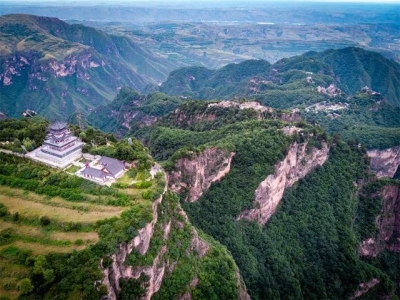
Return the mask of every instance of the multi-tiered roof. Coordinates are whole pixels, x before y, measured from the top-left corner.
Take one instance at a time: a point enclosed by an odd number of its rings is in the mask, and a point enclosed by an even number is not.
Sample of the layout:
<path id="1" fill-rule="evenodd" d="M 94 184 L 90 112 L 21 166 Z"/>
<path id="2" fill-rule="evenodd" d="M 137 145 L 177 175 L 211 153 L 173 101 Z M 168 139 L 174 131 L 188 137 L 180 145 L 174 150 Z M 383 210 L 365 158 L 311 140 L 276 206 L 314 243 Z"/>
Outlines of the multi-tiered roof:
<path id="1" fill-rule="evenodd" d="M 42 151 L 45 153 L 56 156 L 61 158 L 67 156 L 72 153 L 81 149 L 82 145 L 79 139 L 72 134 L 68 127 L 68 124 L 60 121 L 55 121 L 50 125 L 48 129 L 48 133 L 44 142 L 42 146 Z"/>

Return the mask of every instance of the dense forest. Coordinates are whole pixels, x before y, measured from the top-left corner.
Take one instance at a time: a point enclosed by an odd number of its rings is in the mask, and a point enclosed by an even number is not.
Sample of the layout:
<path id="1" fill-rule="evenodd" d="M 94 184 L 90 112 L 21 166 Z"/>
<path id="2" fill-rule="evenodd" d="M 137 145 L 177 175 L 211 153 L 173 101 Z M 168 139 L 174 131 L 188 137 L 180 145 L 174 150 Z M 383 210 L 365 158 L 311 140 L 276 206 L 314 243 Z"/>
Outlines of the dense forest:
<path id="1" fill-rule="evenodd" d="M 174 170 L 175 162 L 182 157 L 190 157 L 209 147 L 220 147 L 235 153 L 230 171 L 221 181 L 214 183 L 195 203 L 182 203 L 184 208 L 193 224 L 215 238 L 229 249 L 238 265 L 252 299 L 340 299 L 352 297 L 360 283 L 376 278 L 381 282 L 366 295 L 368 299 L 399 295 L 398 283 L 399 271 L 397 267 L 386 267 L 390 265 L 399 265 L 399 256 L 384 250 L 376 258 L 364 259 L 357 254 L 359 243 L 375 229 L 374 221 L 381 208 L 381 202 L 371 202 L 371 198 L 358 196 L 357 190 L 364 182 L 376 180 L 369 172 L 369 162 L 364 148 L 353 142 L 345 143 L 337 136 L 331 140 L 322 129 L 303 122 L 287 123 L 273 117 L 257 120 L 254 111 L 229 108 L 214 111 L 202 102 L 192 102 L 184 105 L 149 128 L 145 128 L 136 132 L 146 143 L 157 159 L 165 160 L 166 170 Z M 329 158 L 323 166 L 317 168 L 308 176 L 286 191 L 276 213 L 263 228 L 256 223 L 237 219 L 240 212 L 251 207 L 255 191 L 259 183 L 273 172 L 275 164 L 284 158 L 290 142 L 303 142 L 311 138 L 310 147 L 319 147 L 322 140 L 328 140 L 330 144 Z M 278 129 L 288 125 L 303 127 L 303 134 L 285 135 Z M 180 197 L 185 200 L 185 193 Z M 215 119 L 208 117 L 218 115 Z"/>
<path id="2" fill-rule="evenodd" d="M 395 234 L 382 241 L 382 222 L 389 222 L 393 228 L 398 224 L 398 199 L 388 205 L 384 192 L 389 186 L 399 193 L 400 168 L 392 179 L 377 178 L 371 170 L 366 149 L 398 146 L 400 138 L 399 65 L 378 55 L 356 48 L 312 52 L 279 61 L 272 65 L 264 61 L 251 60 L 214 70 L 198 67 L 175 70 L 157 90 L 145 95 L 127 87 L 122 88 L 112 103 L 94 109 L 89 115 L 73 114 L 70 130 L 87 144 L 82 148 L 85 153 L 108 156 L 129 162 L 132 167 L 115 183 L 108 188 L 72 175 L 75 166 L 59 171 L 23 158 L 23 154 L 40 146 L 44 140 L 49 121 L 39 116 L 0 120 L 0 280 L 0 299 L 99 299 L 115 288 L 117 299 L 139 299 L 148 295 L 155 299 L 227 299 L 246 298 L 247 292 L 252 299 L 353 299 L 361 284 L 374 283 L 359 299 L 400 299 L 400 271 L 399 240 Z M 309 164 L 308 157 L 325 148 L 325 157 L 283 190 L 277 208 L 266 222 L 242 218 L 244 211 L 261 209 L 255 195 L 262 182 L 277 175 L 278 170 L 287 163 L 289 169 L 286 178 L 297 176 L 296 170 Z M 198 198 L 188 200 L 192 183 L 181 162 L 185 162 L 200 176 Z M 208 167 L 204 153 L 212 148 L 214 154 L 227 153 L 231 160 L 221 163 L 224 173 L 216 164 Z M 361 246 L 370 239 L 379 241 L 375 255 L 362 255 Z M 303 149 L 304 159 L 287 158 L 294 146 Z M 155 175 L 149 171 L 158 163 L 163 168 Z M 181 182 L 171 182 L 173 174 L 181 174 Z M 114 277 L 120 279 L 111 283 L 103 279 Z M 119 278 L 114 272 L 131 275 Z M 371 75 L 381 66 L 378 77 Z M 203 174 L 212 174 L 215 178 L 210 180 Z M 232 100 L 219 103 L 220 98 Z"/>

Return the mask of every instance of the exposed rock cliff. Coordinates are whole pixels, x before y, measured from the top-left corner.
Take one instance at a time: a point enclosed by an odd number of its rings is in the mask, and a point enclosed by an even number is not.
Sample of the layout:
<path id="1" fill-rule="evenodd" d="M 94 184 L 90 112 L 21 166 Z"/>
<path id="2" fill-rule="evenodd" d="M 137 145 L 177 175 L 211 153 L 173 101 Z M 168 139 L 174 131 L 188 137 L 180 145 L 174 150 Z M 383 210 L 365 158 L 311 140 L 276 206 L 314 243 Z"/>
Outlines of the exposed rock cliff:
<path id="1" fill-rule="evenodd" d="M 371 289 L 379 283 L 380 283 L 380 280 L 376 278 L 374 278 L 369 281 L 364 283 L 362 283 L 360 284 L 357 290 L 352 297 L 348 298 L 351 300 L 358 298 L 365 294 Z"/>
<path id="2" fill-rule="evenodd" d="M 376 173 L 378 177 L 386 177 L 393 178 L 400 165 L 400 146 L 395 147 L 381 150 L 371 150 L 367 152 L 371 160 L 371 167 Z"/>
<path id="3" fill-rule="evenodd" d="M 143 49 L 131 40 L 124 37 L 109 35 L 96 29 L 76 24 L 71 25 L 55 18 L 50 18 L 27 15 L 6 15 L 0 17 L 0 43 L 4 51 L 0 51 L 0 96 L 8 104 L 0 103 L 0 109 L 10 117 L 18 117 L 23 109 L 32 109 L 45 116 L 54 118 L 54 115 L 62 119 L 78 110 L 87 113 L 97 106 L 107 103 L 114 98 L 121 86 L 129 86 L 137 90 L 144 90 L 147 84 L 164 79 L 173 68 L 170 62 Z"/>
<path id="4" fill-rule="evenodd" d="M 240 214 L 239 219 L 245 219 L 259 222 L 259 224 L 264 225 L 275 212 L 279 203 L 283 196 L 285 189 L 292 186 L 295 182 L 304 177 L 313 169 L 324 164 L 328 157 L 329 148 L 327 144 L 323 143 L 321 149 L 313 148 L 311 150 L 307 150 L 307 143 L 299 144 L 294 142 L 290 147 L 287 155 L 284 160 L 280 162 L 276 165 L 274 174 L 269 175 L 265 180 L 261 182 L 255 192 L 254 208 L 243 212 Z"/>
<path id="5" fill-rule="evenodd" d="M 207 106 L 210 107 L 219 107 L 226 108 L 233 107 L 241 109 L 239 110 L 250 109 L 256 111 L 258 115 L 258 119 L 273 118 L 277 118 L 283 121 L 288 122 L 293 122 L 300 121 L 301 119 L 298 109 L 294 109 L 289 112 L 281 112 L 277 113 L 273 108 L 262 105 L 258 102 L 254 101 L 239 102 L 235 101 L 219 101 L 221 102 L 212 103 Z"/>
<path id="6" fill-rule="evenodd" d="M 231 164 L 234 154 L 222 149 L 214 148 L 210 148 L 199 154 L 194 154 L 190 157 L 186 157 L 179 159 L 175 165 L 175 170 L 169 173 L 169 184 L 172 190 L 180 194 L 186 194 L 185 200 L 191 202 L 197 201 L 203 193 L 206 190 L 210 187 L 212 183 L 218 181 L 230 171 Z"/>
<path id="7" fill-rule="evenodd" d="M 164 294 L 169 285 L 163 286 L 163 282 L 168 280 L 175 272 L 182 273 L 182 268 L 187 270 L 187 264 L 196 262 L 191 268 L 193 272 L 187 275 L 189 282 L 179 282 L 179 289 L 186 292 L 176 295 L 175 299 L 192 299 L 192 293 L 203 279 L 200 266 L 204 263 L 209 265 L 211 260 L 220 259 L 214 257 L 216 250 L 216 245 L 205 240 L 190 223 L 189 219 L 179 204 L 178 197 L 165 189 L 163 195 L 153 203 L 153 220 L 140 230 L 139 234 L 128 243 L 120 244 L 117 253 L 111 256 L 111 264 L 106 268 L 102 261 L 103 276 L 103 283 L 107 288 L 107 300 L 117 300 L 121 292 L 120 279 L 138 279 L 145 274 L 146 282 L 144 287 L 146 292 L 141 299 L 150 299 L 157 292 Z M 245 286 L 231 255 L 222 259 L 229 260 L 233 267 L 231 271 L 235 273 L 230 282 L 235 282 L 237 289 L 237 298 L 247 300 L 249 299 Z M 135 251 L 137 258 L 133 264 L 130 254 Z M 157 241 L 149 243 L 153 238 Z M 217 276 L 226 276 L 222 273 Z"/>
<path id="8" fill-rule="evenodd" d="M 370 256 L 374 257 L 378 255 L 380 251 L 386 249 L 395 252 L 400 252 L 400 186 L 388 185 L 381 190 L 382 200 L 382 207 L 380 215 L 376 218 L 376 225 L 379 231 L 376 237 L 372 237 L 365 240 L 361 243 L 359 250 L 360 255 L 365 256 Z"/>
<path id="9" fill-rule="evenodd" d="M 139 235 L 135 237 L 128 243 L 124 243 L 120 244 L 117 253 L 112 255 L 112 264 L 107 268 L 103 269 L 103 283 L 107 288 L 107 300 L 116 300 L 117 296 L 121 289 L 119 283 L 120 278 L 139 278 L 142 273 L 149 277 L 149 288 L 147 289 L 145 299 L 150 299 L 153 294 L 159 290 L 164 273 L 165 267 L 163 264 L 160 268 L 159 264 L 160 256 L 167 250 L 162 248 L 154 260 L 152 266 L 144 268 L 135 268 L 125 264 L 128 255 L 135 249 L 141 254 L 145 254 L 149 248 L 150 242 L 154 232 L 154 227 L 158 219 L 157 209 L 162 200 L 164 193 L 152 204 L 153 214 L 153 220 L 141 229 L 139 231 Z M 166 191 L 167 187 L 165 187 L 164 194 Z"/>

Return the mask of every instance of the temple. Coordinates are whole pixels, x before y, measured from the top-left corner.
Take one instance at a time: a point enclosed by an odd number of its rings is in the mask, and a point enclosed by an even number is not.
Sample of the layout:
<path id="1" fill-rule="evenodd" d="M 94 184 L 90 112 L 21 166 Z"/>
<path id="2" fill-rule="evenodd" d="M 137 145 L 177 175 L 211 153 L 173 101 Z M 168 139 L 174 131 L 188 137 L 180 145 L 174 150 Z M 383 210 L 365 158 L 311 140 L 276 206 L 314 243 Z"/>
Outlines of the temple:
<path id="1" fill-rule="evenodd" d="M 75 137 L 69 129 L 68 124 L 60 121 L 55 121 L 49 126 L 47 134 L 45 140 L 39 150 L 35 152 L 35 157 L 31 157 L 33 158 L 56 167 L 64 168 L 73 162 L 81 157 L 82 153 L 81 147 L 85 144 L 79 138 Z"/>

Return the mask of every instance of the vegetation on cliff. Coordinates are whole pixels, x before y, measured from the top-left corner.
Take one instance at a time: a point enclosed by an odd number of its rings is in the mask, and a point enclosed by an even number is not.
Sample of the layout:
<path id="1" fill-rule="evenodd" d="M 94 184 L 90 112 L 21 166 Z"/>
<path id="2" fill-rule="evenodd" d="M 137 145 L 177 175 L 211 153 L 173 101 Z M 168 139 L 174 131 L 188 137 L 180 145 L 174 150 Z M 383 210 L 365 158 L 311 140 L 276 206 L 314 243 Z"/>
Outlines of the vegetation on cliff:
<path id="1" fill-rule="evenodd" d="M 68 24 L 58 19 L 30 15 L 14 14 L 0 17 L 0 65 L 0 110 L 10 117 L 17 117 L 26 109 L 32 109 L 49 118 L 57 118 L 66 120 L 68 116 L 74 113 L 78 110 L 87 114 L 91 110 L 100 105 L 111 101 L 122 86 L 129 86 L 138 90 L 143 90 L 147 84 L 163 80 L 174 67 L 170 62 L 142 48 L 130 39 L 122 36 L 109 35 L 100 30 L 78 24 Z"/>
<path id="2" fill-rule="evenodd" d="M 252 207 L 255 191 L 259 183 L 274 171 L 274 166 L 283 159 L 291 142 L 300 142 L 311 138 L 310 147 L 320 147 L 320 142 L 329 139 L 321 129 L 303 122 L 288 123 L 272 117 L 259 120 L 254 119 L 254 112 L 232 108 L 222 109 L 216 118 L 209 118 L 205 102 L 186 103 L 173 113 L 161 119 L 154 126 L 135 132 L 145 141 L 157 159 L 167 159 L 166 166 L 173 170 L 175 161 L 183 156 L 190 158 L 193 153 L 209 147 L 219 147 L 235 152 L 229 173 L 215 183 L 195 203 L 182 203 L 184 208 L 193 224 L 225 245 L 234 257 L 252 298 L 257 299 L 274 298 L 278 299 L 333 298 L 341 299 L 351 297 L 361 283 L 377 278 L 381 282 L 371 291 L 371 295 L 395 297 L 399 292 L 396 283 L 398 276 L 396 268 L 387 268 L 388 263 L 397 261 L 392 254 L 385 252 L 380 255 L 387 257 L 367 260 L 361 259 L 356 252 L 361 242 L 358 229 L 354 227 L 354 218 L 359 215 L 358 223 L 369 223 L 376 215 L 375 208 L 361 213 L 357 204 L 364 200 L 357 195 L 357 186 L 368 178 L 368 160 L 364 149 L 353 143 L 347 144 L 336 137 L 330 141 L 330 152 L 327 162 L 286 191 L 276 213 L 263 228 L 254 222 L 236 219 L 241 212 Z M 290 136 L 279 130 L 285 126 L 295 126 L 304 130 Z M 181 198 L 186 199 L 184 192 Z"/>

